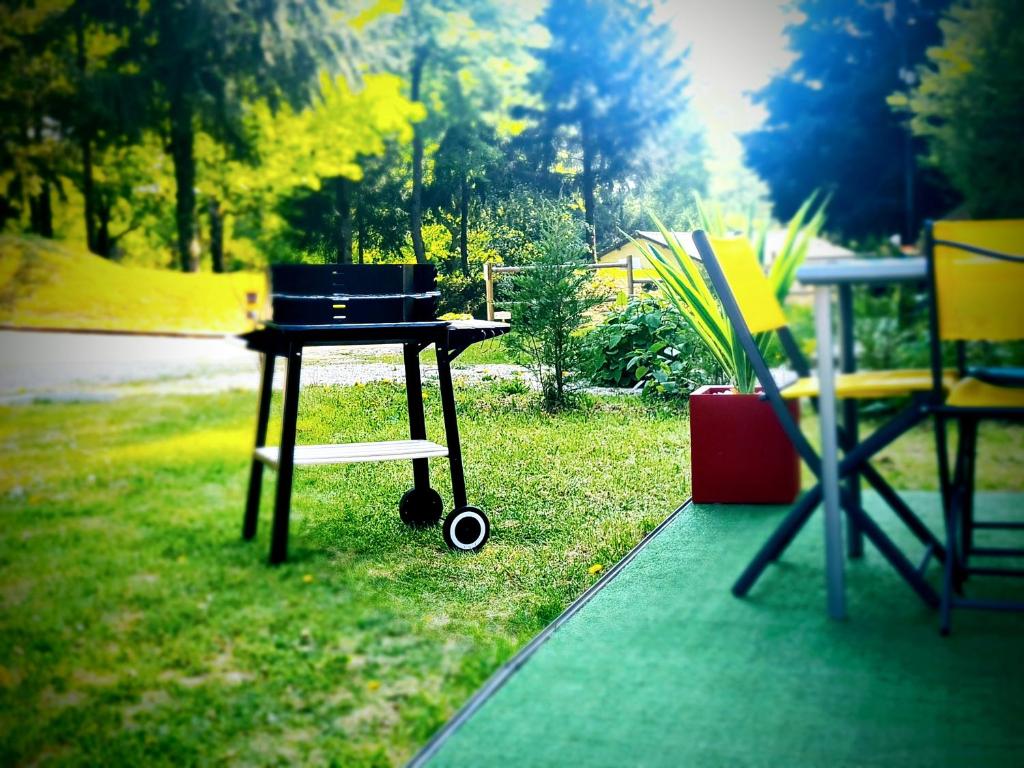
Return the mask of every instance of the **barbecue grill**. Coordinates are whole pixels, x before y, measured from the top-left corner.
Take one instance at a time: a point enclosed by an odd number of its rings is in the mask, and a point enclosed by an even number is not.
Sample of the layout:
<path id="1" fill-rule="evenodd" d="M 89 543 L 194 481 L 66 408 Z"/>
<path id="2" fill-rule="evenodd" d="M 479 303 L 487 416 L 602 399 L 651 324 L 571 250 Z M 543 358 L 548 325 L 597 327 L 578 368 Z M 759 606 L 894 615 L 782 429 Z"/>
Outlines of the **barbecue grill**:
<path id="1" fill-rule="evenodd" d="M 486 513 L 467 502 L 450 362 L 472 344 L 507 333 L 507 324 L 479 321 L 445 321 L 437 319 L 436 269 L 431 265 L 279 265 L 271 268 L 272 318 L 242 337 L 250 348 L 262 354 L 262 369 L 254 450 L 242 537 L 252 539 L 256 533 L 264 467 L 278 471 L 270 554 L 272 565 L 286 560 L 293 471 L 295 465 L 407 460 L 413 463 L 413 486 L 398 502 L 399 517 L 408 525 L 419 527 L 437 524 L 443 515 L 443 499 L 430 485 L 428 459 L 448 456 L 455 509 L 445 517 L 442 533 L 446 544 L 457 551 L 477 551 L 487 542 L 490 526 Z M 372 344 L 402 344 L 411 439 L 402 441 L 296 446 L 295 441 L 303 347 Z M 424 415 L 419 353 L 431 344 L 435 347 L 446 445 L 427 440 Z M 275 358 L 286 358 L 286 370 L 281 438 L 278 446 L 266 445 Z"/>

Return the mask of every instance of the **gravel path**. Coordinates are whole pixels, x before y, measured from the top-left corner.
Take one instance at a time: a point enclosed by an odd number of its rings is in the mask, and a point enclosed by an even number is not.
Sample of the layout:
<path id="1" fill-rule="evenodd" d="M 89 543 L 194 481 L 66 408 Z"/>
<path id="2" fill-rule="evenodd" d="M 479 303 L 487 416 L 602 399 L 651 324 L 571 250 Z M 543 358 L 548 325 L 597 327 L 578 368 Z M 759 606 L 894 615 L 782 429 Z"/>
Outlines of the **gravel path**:
<path id="1" fill-rule="evenodd" d="M 104 400 L 148 394 L 205 394 L 234 390 L 256 390 L 259 382 L 259 357 L 236 338 L 181 338 L 30 332 L 0 331 L 0 405 L 41 400 Z M 354 347 L 311 347 L 304 351 L 302 385 L 343 386 L 380 381 L 404 381 L 404 369 L 400 362 L 401 348 L 398 344 Z M 506 363 L 453 367 L 453 378 L 464 383 L 521 377 L 529 386 L 537 388 L 533 377 L 524 367 Z M 437 381 L 435 366 L 425 363 L 422 374 L 426 382 Z M 283 387 L 284 365 L 278 364 L 275 371 L 275 388 Z M 624 390 L 592 389 L 593 393 L 624 394 Z"/>
<path id="2" fill-rule="evenodd" d="M 0 403 L 28 402 L 39 399 L 66 400 L 96 399 L 101 400 L 143 394 L 202 394 L 238 389 L 256 390 L 259 380 L 259 356 L 245 348 L 243 343 L 233 338 L 206 339 L 0 331 Z M 348 385 L 386 380 L 404 380 L 404 368 L 395 360 L 401 353 L 399 345 L 380 345 L 360 347 L 309 348 L 304 355 L 303 385 Z M 512 365 L 489 365 L 456 368 L 452 375 L 459 380 L 479 380 L 490 377 L 528 376 L 521 367 Z M 274 384 L 281 388 L 285 366 L 278 364 Z M 429 381 L 436 378 L 436 369 L 425 365 L 424 378 Z"/>

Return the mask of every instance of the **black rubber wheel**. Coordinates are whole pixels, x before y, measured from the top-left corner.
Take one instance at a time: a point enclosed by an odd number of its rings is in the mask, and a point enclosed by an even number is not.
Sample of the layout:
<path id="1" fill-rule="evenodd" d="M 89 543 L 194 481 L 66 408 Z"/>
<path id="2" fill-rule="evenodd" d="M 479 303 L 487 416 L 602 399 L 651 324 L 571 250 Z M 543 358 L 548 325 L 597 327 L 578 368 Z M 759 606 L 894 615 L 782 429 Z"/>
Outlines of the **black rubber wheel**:
<path id="1" fill-rule="evenodd" d="M 444 540 L 448 547 L 454 550 L 466 552 L 477 552 L 485 545 L 489 537 L 490 523 L 484 512 L 477 507 L 465 506 L 455 510 L 446 517 L 442 528 Z"/>
<path id="2" fill-rule="evenodd" d="M 414 488 L 407 491 L 402 497 L 399 503 L 399 512 L 401 519 L 404 523 L 413 527 L 428 527 L 437 524 L 441 518 L 443 511 L 443 502 L 437 491 L 431 488 L 421 491 Z"/>

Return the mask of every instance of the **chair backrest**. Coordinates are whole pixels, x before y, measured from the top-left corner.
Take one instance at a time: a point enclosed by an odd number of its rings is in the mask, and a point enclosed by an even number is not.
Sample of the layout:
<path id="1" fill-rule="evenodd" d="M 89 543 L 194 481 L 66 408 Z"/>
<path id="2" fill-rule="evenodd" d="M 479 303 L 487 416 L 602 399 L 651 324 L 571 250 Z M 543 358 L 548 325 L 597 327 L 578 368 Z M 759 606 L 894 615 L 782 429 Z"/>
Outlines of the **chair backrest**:
<path id="1" fill-rule="evenodd" d="M 708 237 L 713 254 L 725 277 L 731 292 L 750 332 L 754 334 L 777 330 L 785 326 L 787 321 L 781 306 L 759 264 L 751 243 L 744 237 Z"/>
<path id="2" fill-rule="evenodd" d="M 932 277 L 938 336 L 943 341 L 1002 341 L 1024 339 L 1024 219 L 978 221 L 938 221 L 933 223 L 927 249 Z"/>
<path id="3" fill-rule="evenodd" d="M 701 230 L 693 233 L 693 240 L 718 297 L 735 333 L 735 337 L 750 361 L 765 396 L 796 449 L 816 472 L 818 459 L 787 408 L 777 384 L 753 334 L 775 331 L 787 354 L 800 375 L 806 375 L 807 366 L 787 326 L 782 308 L 761 268 L 751 245 L 745 238 L 710 238 Z"/>

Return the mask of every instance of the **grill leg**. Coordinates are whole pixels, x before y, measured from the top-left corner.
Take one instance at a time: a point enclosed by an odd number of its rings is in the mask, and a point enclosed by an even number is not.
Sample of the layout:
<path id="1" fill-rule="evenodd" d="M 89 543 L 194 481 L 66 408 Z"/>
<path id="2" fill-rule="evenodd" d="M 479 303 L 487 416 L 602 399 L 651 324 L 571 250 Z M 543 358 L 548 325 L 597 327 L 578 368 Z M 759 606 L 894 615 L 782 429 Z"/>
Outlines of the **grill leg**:
<path id="1" fill-rule="evenodd" d="M 290 500 L 292 488 L 294 460 L 302 349 L 298 347 L 290 347 L 287 359 L 287 372 L 284 393 L 283 415 L 275 505 L 270 555 L 270 564 L 278 564 L 284 562 L 287 558 Z"/>
<path id="2" fill-rule="evenodd" d="M 255 441 L 255 448 L 263 447 L 266 443 L 266 438 L 272 389 L 273 374 L 275 365 L 275 354 L 266 353 L 261 356 L 262 370 Z M 251 467 L 248 494 L 243 526 L 243 539 L 250 540 L 256 536 L 264 467 L 264 463 L 254 458 Z"/>
<path id="3" fill-rule="evenodd" d="M 467 505 L 467 501 L 457 420 L 457 414 L 450 368 L 449 350 L 443 344 L 435 344 L 436 350 L 440 392 L 450 466 L 454 504 L 456 509 Z"/>
<path id="4" fill-rule="evenodd" d="M 411 439 L 418 440 L 426 439 L 426 431 L 423 402 L 422 385 L 419 356 L 419 346 L 412 344 L 404 344 L 403 349 L 406 383 L 408 409 Z M 414 486 L 417 491 L 423 492 L 430 489 L 429 470 L 429 462 L 427 458 L 412 460 L 413 468 Z"/>

